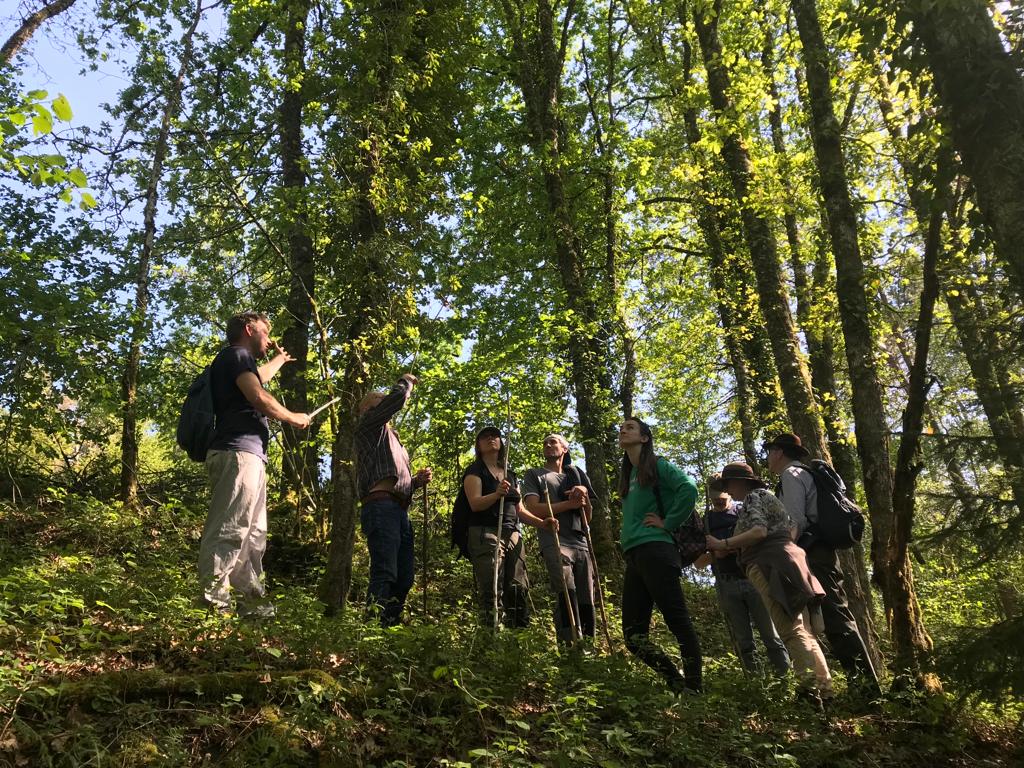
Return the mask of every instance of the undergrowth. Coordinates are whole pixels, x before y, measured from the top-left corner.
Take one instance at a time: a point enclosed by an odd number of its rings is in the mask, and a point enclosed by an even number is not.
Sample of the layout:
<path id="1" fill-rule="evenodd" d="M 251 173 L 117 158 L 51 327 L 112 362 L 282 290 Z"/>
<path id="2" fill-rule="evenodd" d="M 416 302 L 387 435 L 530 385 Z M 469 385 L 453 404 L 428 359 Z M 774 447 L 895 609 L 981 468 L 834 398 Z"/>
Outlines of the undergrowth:
<path id="1" fill-rule="evenodd" d="M 843 695 L 825 716 L 794 699 L 788 684 L 744 677 L 730 654 L 709 587 L 693 583 L 687 587 L 705 646 L 707 691 L 702 697 L 675 698 L 646 670 L 617 649 L 610 654 L 602 644 L 569 653 L 554 646 L 544 590 L 534 588 L 539 611 L 530 630 L 497 634 L 477 628 L 468 600 L 452 600 L 466 584 L 450 566 L 443 589 L 446 606 L 435 605 L 433 620 L 416 613 L 409 625 L 385 630 L 365 621 L 358 609 L 327 619 L 314 596 L 313 576 L 272 583 L 278 617 L 259 624 L 210 614 L 195 603 L 195 554 L 204 511 L 173 500 L 136 514 L 110 503 L 55 493 L 31 507 L 0 506 L 0 764 L 15 766 L 580 766 L 909 766 L 1012 765 L 1021 761 L 1019 709 L 955 708 L 948 698 L 924 700 L 908 695 L 867 706 Z"/>

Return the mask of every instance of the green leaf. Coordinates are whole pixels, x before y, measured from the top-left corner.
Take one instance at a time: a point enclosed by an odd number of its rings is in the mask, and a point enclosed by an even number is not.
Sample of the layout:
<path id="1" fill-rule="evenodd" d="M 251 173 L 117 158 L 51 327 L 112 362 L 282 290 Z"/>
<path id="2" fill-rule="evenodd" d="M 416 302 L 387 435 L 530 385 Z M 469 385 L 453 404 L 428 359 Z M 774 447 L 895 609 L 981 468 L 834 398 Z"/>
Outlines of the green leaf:
<path id="1" fill-rule="evenodd" d="M 42 111 L 37 111 L 37 114 L 33 116 L 32 120 L 33 124 L 33 135 L 44 135 L 50 133 L 53 125 L 52 121 L 52 117 L 48 110 L 43 109 Z"/>
<path id="2" fill-rule="evenodd" d="M 72 119 L 73 113 L 69 102 L 63 94 L 59 94 L 57 98 L 52 101 L 51 105 L 54 113 L 58 119 L 67 122 Z"/>
<path id="3" fill-rule="evenodd" d="M 282 652 L 280 649 L 273 647 L 268 647 L 264 649 L 267 653 L 275 658 L 279 658 L 282 656 Z"/>
<path id="4" fill-rule="evenodd" d="M 83 188 L 88 186 L 88 180 L 84 172 L 79 168 L 72 169 L 68 175 L 69 180 L 78 188 Z"/>
<path id="5" fill-rule="evenodd" d="M 90 193 L 82 192 L 81 197 L 80 207 L 82 210 L 86 210 L 97 207 L 97 202 Z"/>

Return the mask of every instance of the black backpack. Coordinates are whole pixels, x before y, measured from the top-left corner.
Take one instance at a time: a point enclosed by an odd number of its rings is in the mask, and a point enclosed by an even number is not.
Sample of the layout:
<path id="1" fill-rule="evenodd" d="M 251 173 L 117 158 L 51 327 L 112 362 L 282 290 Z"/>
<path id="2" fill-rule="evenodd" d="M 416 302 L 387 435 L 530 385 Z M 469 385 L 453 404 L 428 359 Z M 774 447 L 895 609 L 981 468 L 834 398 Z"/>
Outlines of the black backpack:
<path id="1" fill-rule="evenodd" d="M 809 465 L 799 464 L 812 475 L 817 493 L 817 521 L 809 526 L 809 530 L 815 539 L 823 542 L 835 549 L 846 549 L 861 541 L 865 527 L 865 518 L 862 510 L 846 493 L 845 483 L 830 465 L 819 459 L 814 459 Z"/>
<path id="2" fill-rule="evenodd" d="M 450 522 L 449 532 L 451 547 L 458 549 L 460 556 L 470 560 L 471 556 L 468 547 L 468 532 L 472 512 L 464 488 L 460 483 L 460 489 L 453 506 Z M 507 505 L 513 502 L 517 504 L 519 500 L 516 476 L 510 471 L 509 475 L 513 483 L 513 488 L 503 505 Z M 503 506 L 503 519 L 507 520 L 510 513 L 507 506 Z"/>
<path id="3" fill-rule="evenodd" d="M 468 547 L 468 530 L 471 509 L 464 489 L 460 489 L 454 504 L 450 521 L 450 536 L 451 546 L 458 549 L 460 555 L 467 559 L 471 559 Z"/>
<path id="4" fill-rule="evenodd" d="M 176 435 L 177 443 L 193 461 L 204 462 L 208 448 L 213 440 L 215 428 L 215 413 L 213 399 L 210 367 L 208 366 L 195 379 L 190 386 L 182 407 L 177 426 Z"/>

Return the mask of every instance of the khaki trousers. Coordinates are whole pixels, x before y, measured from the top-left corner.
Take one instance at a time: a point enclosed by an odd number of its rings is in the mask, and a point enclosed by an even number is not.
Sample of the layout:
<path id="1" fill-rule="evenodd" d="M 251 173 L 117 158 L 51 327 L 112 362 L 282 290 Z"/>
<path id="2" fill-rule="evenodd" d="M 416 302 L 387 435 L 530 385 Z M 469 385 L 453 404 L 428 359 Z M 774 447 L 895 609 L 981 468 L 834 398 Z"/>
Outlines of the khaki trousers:
<path id="1" fill-rule="evenodd" d="M 792 617 L 782 605 L 771 596 L 768 583 L 759 567 L 751 564 L 747 571 L 748 578 L 760 595 L 766 606 L 773 622 L 790 656 L 794 672 L 800 685 L 814 689 L 826 697 L 832 694 L 832 682 L 830 673 L 821 648 L 809 628 L 809 623 L 803 614 Z"/>
<path id="2" fill-rule="evenodd" d="M 230 589 L 237 591 L 243 600 L 262 599 L 264 595 L 262 560 L 267 542 L 266 465 L 259 456 L 247 452 L 210 450 L 205 463 L 208 472 L 210 493 L 210 506 L 200 545 L 198 570 L 203 599 L 217 609 L 230 609 Z"/>

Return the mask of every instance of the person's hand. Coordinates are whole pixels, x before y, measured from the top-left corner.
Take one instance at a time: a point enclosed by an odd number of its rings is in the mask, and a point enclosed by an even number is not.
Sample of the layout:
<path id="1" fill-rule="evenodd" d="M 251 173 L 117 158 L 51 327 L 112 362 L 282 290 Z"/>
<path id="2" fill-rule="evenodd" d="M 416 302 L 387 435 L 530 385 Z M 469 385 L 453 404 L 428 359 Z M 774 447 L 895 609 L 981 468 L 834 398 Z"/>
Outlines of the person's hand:
<path id="1" fill-rule="evenodd" d="M 658 514 L 651 512 L 644 517 L 643 525 L 647 527 L 655 527 L 664 529 L 664 521 Z"/>
<path id="2" fill-rule="evenodd" d="M 292 426 L 300 429 L 304 429 L 309 427 L 311 423 L 311 416 L 307 413 L 297 413 L 293 415 L 293 419 L 289 422 Z"/>
<path id="3" fill-rule="evenodd" d="M 427 485 L 432 479 L 432 468 L 425 468 L 418 471 L 414 479 L 417 486 Z"/>
<path id="4" fill-rule="evenodd" d="M 558 533 L 559 529 L 559 523 L 556 517 L 550 517 L 546 518 L 542 521 L 542 527 L 546 527 L 553 533 Z"/>
<path id="5" fill-rule="evenodd" d="M 294 361 L 295 359 L 282 347 L 276 341 L 272 341 L 272 344 L 278 355 L 278 356 L 282 358 L 282 364 Z"/>
<path id="6" fill-rule="evenodd" d="M 568 496 L 569 496 L 568 500 L 572 502 L 577 507 L 585 507 L 588 502 L 588 493 L 586 487 L 582 486 L 575 486 L 570 489 Z"/>
<path id="7" fill-rule="evenodd" d="M 511 488 L 511 483 L 507 480 L 504 479 L 499 482 L 496 492 L 499 496 L 503 497 L 508 494 Z"/>
<path id="8" fill-rule="evenodd" d="M 408 382 L 412 386 L 416 386 L 418 383 L 418 378 L 414 375 L 408 372 L 406 372 L 400 377 Z"/>
<path id="9" fill-rule="evenodd" d="M 723 541 L 711 535 L 706 535 L 706 545 L 709 550 L 717 552 L 725 550 L 725 545 Z"/>

